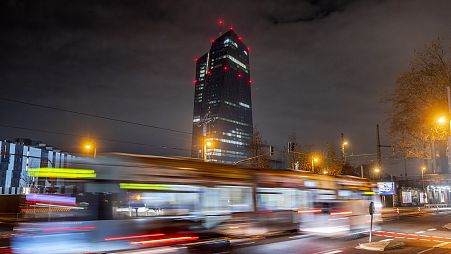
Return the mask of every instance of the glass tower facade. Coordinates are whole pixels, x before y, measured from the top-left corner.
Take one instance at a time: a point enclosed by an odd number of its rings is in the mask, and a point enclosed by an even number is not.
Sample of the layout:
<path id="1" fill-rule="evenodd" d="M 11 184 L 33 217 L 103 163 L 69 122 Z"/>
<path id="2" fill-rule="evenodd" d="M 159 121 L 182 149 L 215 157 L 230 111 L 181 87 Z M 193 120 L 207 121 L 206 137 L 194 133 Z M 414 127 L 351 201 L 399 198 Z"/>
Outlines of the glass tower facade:
<path id="1" fill-rule="evenodd" d="M 233 30 L 229 30 L 213 41 L 208 52 L 196 60 L 196 72 L 194 100 L 192 147 L 192 157 L 201 158 L 205 149 L 206 160 L 223 163 L 232 163 L 248 157 L 248 147 L 253 133 L 250 72 L 249 63 L 249 50 Z"/>

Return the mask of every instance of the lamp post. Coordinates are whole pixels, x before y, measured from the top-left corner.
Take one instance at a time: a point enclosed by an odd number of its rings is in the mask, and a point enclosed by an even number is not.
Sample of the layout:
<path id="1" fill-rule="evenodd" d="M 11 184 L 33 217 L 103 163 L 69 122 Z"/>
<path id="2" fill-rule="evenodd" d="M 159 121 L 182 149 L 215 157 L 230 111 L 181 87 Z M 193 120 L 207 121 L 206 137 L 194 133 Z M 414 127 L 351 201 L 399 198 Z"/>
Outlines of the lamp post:
<path id="1" fill-rule="evenodd" d="M 439 132 L 439 128 L 443 128 L 447 126 L 448 120 L 447 116 L 443 115 L 440 115 L 436 120 L 436 121 L 437 124 L 435 132 L 434 130 L 431 137 L 431 156 L 432 172 L 435 173 L 437 166 L 436 160 L 436 156 L 435 141 L 436 141 L 435 134 Z"/>
<path id="2" fill-rule="evenodd" d="M 342 132 L 341 137 L 341 150 L 342 162 L 343 166 L 346 162 L 345 149 L 345 148 L 348 144 L 348 142 L 344 140 L 344 136 Z"/>
<path id="3" fill-rule="evenodd" d="M 212 141 L 208 140 L 205 137 L 203 143 L 202 155 L 203 161 L 207 161 L 207 148 L 212 147 L 213 145 Z"/>
<path id="4" fill-rule="evenodd" d="M 314 156 L 312 156 L 311 164 L 312 166 L 312 172 L 314 172 L 314 166 L 315 162 L 318 162 L 318 158 Z"/>
<path id="5" fill-rule="evenodd" d="M 92 154 L 95 159 L 96 155 L 96 143 L 91 141 L 87 141 L 89 142 L 85 142 L 82 146 L 82 148 L 85 153 Z"/>
<path id="6" fill-rule="evenodd" d="M 424 166 L 421 167 L 421 171 L 422 183 L 423 191 L 425 191 L 424 180 L 424 172 L 425 172 L 427 168 Z"/>
<path id="7" fill-rule="evenodd" d="M 381 168 L 377 167 L 375 168 L 374 169 L 374 173 L 376 173 L 378 177 L 376 178 L 379 179 L 380 179 L 380 173 L 379 175 L 380 171 L 380 169 Z"/>

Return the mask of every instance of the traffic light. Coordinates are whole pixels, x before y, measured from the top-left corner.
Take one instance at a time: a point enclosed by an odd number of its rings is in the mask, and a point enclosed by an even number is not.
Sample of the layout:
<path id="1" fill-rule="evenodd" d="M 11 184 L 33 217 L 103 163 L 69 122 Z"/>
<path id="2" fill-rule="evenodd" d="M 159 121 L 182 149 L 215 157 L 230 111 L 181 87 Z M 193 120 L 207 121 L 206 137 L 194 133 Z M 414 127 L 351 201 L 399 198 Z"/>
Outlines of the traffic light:
<path id="1" fill-rule="evenodd" d="M 269 149 L 269 155 L 272 156 L 274 155 L 274 146 L 271 146 L 270 144 Z"/>
<path id="2" fill-rule="evenodd" d="M 293 142 L 288 142 L 288 152 L 294 152 L 295 148 L 295 143 Z"/>

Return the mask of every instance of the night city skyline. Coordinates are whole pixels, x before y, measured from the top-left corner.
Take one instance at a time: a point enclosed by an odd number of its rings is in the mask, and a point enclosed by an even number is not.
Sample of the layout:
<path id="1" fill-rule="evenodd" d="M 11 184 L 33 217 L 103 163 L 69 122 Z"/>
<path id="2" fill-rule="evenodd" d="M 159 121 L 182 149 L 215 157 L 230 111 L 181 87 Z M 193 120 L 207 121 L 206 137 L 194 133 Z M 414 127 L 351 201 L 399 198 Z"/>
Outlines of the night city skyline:
<path id="1" fill-rule="evenodd" d="M 342 131 L 350 142 L 349 153 L 375 153 L 375 124 L 380 123 L 383 143 L 391 143 L 387 134 L 389 105 L 385 100 L 392 92 L 397 75 L 408 67 L 413 52 L 438 36 L 447 37 L 447 1 L 424 6 L 421 1 L 407 1 L 393 2 L 375 1 L 361 2 L 347 1 L 311 3 L 307 1 L 288 6 L 267 2 L 235 2 L 204 5 L 189 1 L 173 5 L 169 2 L 137 2 L 133 4 L 95 2 L 89 5 L 80 2 L 72 3 L 39 2 L 24 4 L 13 1 L 4 1 L 2 10 L 3 30 L 1 75 L 2 97 L 122 119 L 184 131 L 191 133 L 193 61 L 218 32 L 217 21 L 220 17 L 229 25 L 235 25 L 252 50 L 254 124 L 268 142 L 282 150 L 290 134 L 296 133 L 300 143 L 322 149 L 328 143 L 339 146 L 339 136 Z M 178 134 L 90 118 L 2 101 L 1 113 L 8 121 L 2 123 L 7 125 L 60 132 L 96 138 L 115 139 L 152 145 L 143 146 L 98 140 L 100 151 L 120 151 L 167 155 L 190 155 L 191 134 Z M 80 138 L 2 127 L 2 138 L 26 137 L 42 141 L 65 150 L 77 151 Z M 201 8 L 211 8 L 207 15 L 199 17 L 194 13 Z M 161 149 L 162 145 L 178 149 Z"/>
<path id="2" fill-rule="evenodd" d="M 195 87 L 194 100 L 192 147 L 192 157 L 199 158 L 214 162 L 233 163 L 245 159 L 250 156 L 249 148 L 253 135 L 251 88 L 252 82 L 251 77 L 250 52 L 240 36 L 230 27 L 225 28 L 221 18 L 218 23 L 221 29 L 220 36 L 211 42 L 211 49 L 196 60 L 196 76 L 194 82 Z"/>
<path id="3" fill-rule="evenodd" d="M 2 0 L 0 8 L 0 254 L 78 254 L 83 253 L 194 254 L 369 254 L 375 251 L 400 254 L 443 254 L 451 252 L 451 0 L 210 0 Z"/>

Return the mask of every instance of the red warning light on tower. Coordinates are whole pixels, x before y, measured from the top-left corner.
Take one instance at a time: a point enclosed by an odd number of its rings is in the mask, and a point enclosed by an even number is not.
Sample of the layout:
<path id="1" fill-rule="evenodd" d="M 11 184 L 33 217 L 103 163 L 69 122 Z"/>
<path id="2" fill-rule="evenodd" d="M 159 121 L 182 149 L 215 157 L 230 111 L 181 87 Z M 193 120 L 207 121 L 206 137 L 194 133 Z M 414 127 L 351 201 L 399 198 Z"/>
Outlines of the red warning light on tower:
<path id="1" fill-rule="evenodd" d="M 230 30 L 234 30 L 234 26 L 229 26 L 228 29 Z"/>
<path id="2" fill-rule="evenodd" d="M 222 26 L 224 24 L 224 20 L 220 18 L 218 20 L 218 25 Z"/>
<path id="3" fill-rule="evenodd" d="M 227 65 L 226 67 L 225 65 L 223 68 L 224 71 L 227 71 L 228 69 Z"/>

